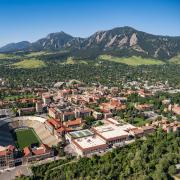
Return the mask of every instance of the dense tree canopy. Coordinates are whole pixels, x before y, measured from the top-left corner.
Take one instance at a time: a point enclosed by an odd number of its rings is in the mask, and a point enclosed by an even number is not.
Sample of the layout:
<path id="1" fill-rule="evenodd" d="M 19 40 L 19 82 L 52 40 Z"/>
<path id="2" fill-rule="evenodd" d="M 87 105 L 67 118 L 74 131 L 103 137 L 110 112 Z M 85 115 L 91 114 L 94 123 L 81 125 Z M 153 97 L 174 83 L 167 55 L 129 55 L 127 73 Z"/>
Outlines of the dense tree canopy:
<path id="1" fill-rule="evenodd" d="M 165 82 L 168 81 L 171 86 L 178 88 L 180 87 L 180 76 L 179 65 L 157 65 L 141 66 L 135 67 L 122 64 L 118 63 L 108 62 L 96 60 L 87 60 L 88 64 L 81 63 L 71 64 L 63 64 L 61 60 L 44 60 L 47 66 L 45 67 L 34 69 L 27 69 L 13 68 L 12 66 L 0 65 L 0 78 L 4 78 L 8 83 L 9 87 L 35 87 L 33 86 L 40 87 L 48 87 L 52 86 L 55 82 L 67 80 L 72 79 L 77 79 L 82 81 L 88 84 L 90 84 L 97 81 L 104 85 L 111 86 L 116 86 L 121 87 L 123 83 L 134 80 L 139 81 L 145 80 L 149 81 L 149 84 L 159 81 Z"/>
<path id="2" fill-rule="evenodd" d="M 169 134 L 164 133 L 162 130 L 158 130 L 157 132 L 150 136 L 145 140 L 136 140 L 136 142 L 122 148 L 115 149 L 111 152 L 109 152 L 102 156 L 98 156 L 96 155 L 91 158 L 81 158 L 78 160 L 62 160 L 48 164 L 35 167 L 31 168 L 35 176 L 29 178 L 34 180 L 39 179 L 49 179 L 53 180 L 60 179 L 96 179 L 101 180 L 108 179 L 106 180 L 115 179 L 131 179 L 144 180 L 142 179 L 151 180 L 172 179 L 171 175 L 172 176 L 175 172 L 175 164 L 180 163 L 180 137 L 176 134 L 171 133 Z"/>

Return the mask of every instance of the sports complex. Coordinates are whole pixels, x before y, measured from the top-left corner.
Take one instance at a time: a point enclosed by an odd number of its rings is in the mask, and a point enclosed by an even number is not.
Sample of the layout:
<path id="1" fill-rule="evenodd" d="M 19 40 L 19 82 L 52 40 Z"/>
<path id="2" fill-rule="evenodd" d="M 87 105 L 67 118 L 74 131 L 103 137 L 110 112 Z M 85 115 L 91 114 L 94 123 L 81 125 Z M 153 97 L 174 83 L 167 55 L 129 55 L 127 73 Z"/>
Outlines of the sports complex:
<path id="1" fill-rule="evenodd" d="M 23 148 L 31 145 L 34 144 L 38 145 L 42 143 L 47 145 L 50 147 L 54 145 L 57 145 L 58 141 L 58 139 L 53 135 L 50 132 L 46 127 L 45 124 L 46 119 L 42 117 L 34 116 L 20 116 L 22 117 L 7 118 L 1 119 L 0 122 L 0 145 L 3 146 L 13 145 L 20 149 L 24 149 Z"/>

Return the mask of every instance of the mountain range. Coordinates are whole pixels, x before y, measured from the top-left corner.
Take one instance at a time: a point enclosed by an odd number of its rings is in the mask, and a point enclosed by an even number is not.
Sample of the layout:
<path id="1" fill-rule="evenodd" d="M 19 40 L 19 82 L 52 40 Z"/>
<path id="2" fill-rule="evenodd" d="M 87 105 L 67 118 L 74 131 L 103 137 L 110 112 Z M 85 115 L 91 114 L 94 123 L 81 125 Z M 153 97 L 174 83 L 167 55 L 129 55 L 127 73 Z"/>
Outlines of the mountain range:
<path id="1" fill-rule="evenodd" d="M 35 42 L 31 43 L 27 41 L 24 41 L 16 43 L 11 43 L 4 46 L 0 48 L 0 52 L 6 52 L 27 51 L 55 51 L 66 50 L 72 52 L 77 52 L 89 53 L 89 52 L 97 54 L 102 54 L 106 53 L 118 56 L 126 56 L 139 55 L 144 57 L 148 57 L 160 59 L 169 59 L 179 54 L 180 54 L 180 36 L 173 37 L 169 36 L 154 35 L 137 30 L 131 27 L 126 26 L 124 27 L 120 27 L 105 31 L 99 31 L 95 33 L 87 38 L 74 37 L 62 31 L 56 33 L 52 33 L 48 35 L 44 38 L 40 39 Z"/>

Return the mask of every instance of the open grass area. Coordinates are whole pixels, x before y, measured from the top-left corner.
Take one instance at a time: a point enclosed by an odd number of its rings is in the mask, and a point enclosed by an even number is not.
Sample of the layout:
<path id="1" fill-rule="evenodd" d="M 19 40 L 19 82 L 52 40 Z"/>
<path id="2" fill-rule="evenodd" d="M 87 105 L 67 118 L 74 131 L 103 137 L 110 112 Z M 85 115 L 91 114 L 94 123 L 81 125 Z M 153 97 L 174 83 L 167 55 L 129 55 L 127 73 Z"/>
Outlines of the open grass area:
<path id="1" fill-rule="evenodd" d="M 36 68 L 41 68 L 46 66 L 46 65 L 43 61 L 36 59 L 26 59 L 24 60 L 23 60 L 19 62 L 13 64 L 14 67 L 17 68 L 31 69 Z"/>
<path id="2" fill-rule="evenodd" d="M 92 61 L 90 60 L 76 59 L 74 59 L 72 58 L 74 57 L 68 57 L 66 61 L 59 63 L 62 64 L 89 64 L 87 63 Z"/>
<path id="3" fill-rule="evenodd" d="M 29 99 L 27 98 L 36 98 L 37 96 L 33 94 L 21 94 L 23 95 L 19 94 L 21 95 L 12 95 L 6 96 L 2 99 L 7 101 L 11 100 L 15 100 L 23 98 Z"/>
<path id="4" fill-rule="evenodd" d="M 176 56 L 170 59 L 169 62 L 172 63 L 176 64 L 180 64 L 180 55 Z"/>
<path id="5" fill-rule="evenodd" d="M 119 63 L 122 63 L 134 66 L 143 65 L 159 65 L 164 64 L 164 62 L 160 60 L 152 59 L 148 58 L 144 58 L 136 56 L 128 57 L 121 57 L 123 58 L 116 57 L 109 55 L 103 55 L 99 56 L 100 61 L 101 60 L 105 60 Z"/>
<path id="6" fill-rule="evenodd" d="M 0 53 L 0 60 L 3 59 L 15 59 L 16 57 L 16 59 L 20 57 L 12 54 L 8 54 Z"/>
<path id="7" fill-rule="evenodd" d="M 26 57 L 34 57 L 44 55 L 56 54 L 54 53 L 44 51 L 40 51 L 38 52 L 32 52 L 26 55 Z"/>
<path id="8" fill-rule="evenodd" d="M 60 54 L 66 52 L 66 51 L 53 52 L 47 51 L 40 51 L 36 52 L 31 52 L 25 55 L 27 57 L 35 57 L 33 58 L 40 56 L 52 55 L 56 54 Z"/>
<path id="9" fill-rule="evenodd" d="M 76 63 L 74 59 L 72 57 L 68 57 L 66 63 L 67 64 L 75 64 Z"/>
<path id="10" fill-rule="evenodd" d="M 31 145 L 32 144 L 36 144 L 36 142 L 39 146 L 40 142 L 38 138 L 33 129 L 19 129 L 15 131 L 15 138 L 14 136 L 17 145 L 20 149 L 24 149 L 23 148 Z"/>

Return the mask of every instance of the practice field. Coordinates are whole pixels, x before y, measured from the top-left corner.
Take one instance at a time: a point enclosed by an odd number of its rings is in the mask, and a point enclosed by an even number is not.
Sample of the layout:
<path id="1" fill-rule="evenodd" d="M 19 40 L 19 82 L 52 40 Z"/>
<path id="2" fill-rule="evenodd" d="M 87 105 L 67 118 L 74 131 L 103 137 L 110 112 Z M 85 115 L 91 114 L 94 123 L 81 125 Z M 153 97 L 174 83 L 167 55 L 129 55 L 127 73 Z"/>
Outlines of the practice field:
<path id="1" fill-rule="evenodd" d="M 32 144 L 37 144 L 35 143 L 39 144 L 40 142 L 38 138 L 33 129 L 19 129 L 15 131 L 15 135 L 14 136 L 16 143 L 20 149 L 24 149 L 23 148 L 31 145 Z"/>

